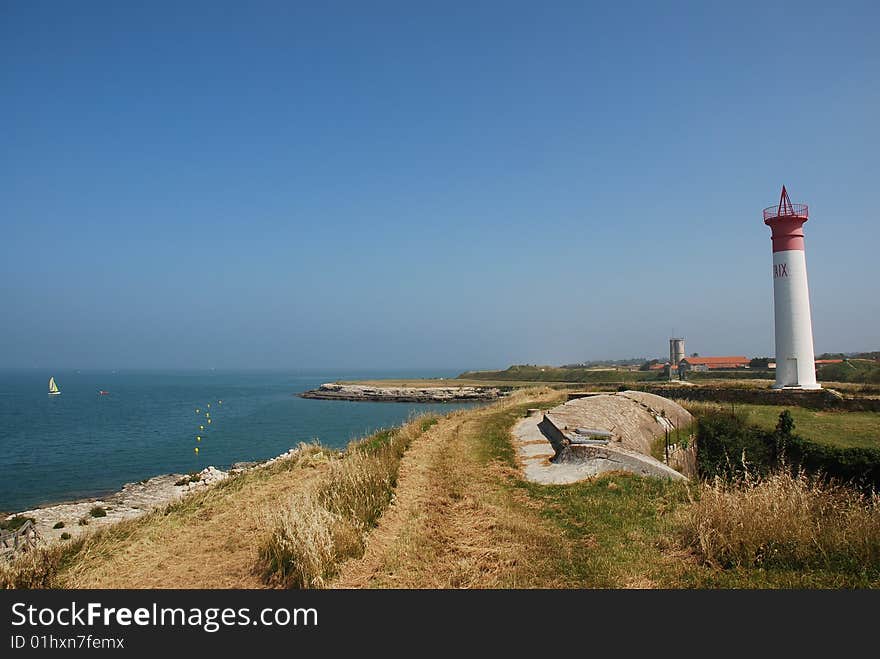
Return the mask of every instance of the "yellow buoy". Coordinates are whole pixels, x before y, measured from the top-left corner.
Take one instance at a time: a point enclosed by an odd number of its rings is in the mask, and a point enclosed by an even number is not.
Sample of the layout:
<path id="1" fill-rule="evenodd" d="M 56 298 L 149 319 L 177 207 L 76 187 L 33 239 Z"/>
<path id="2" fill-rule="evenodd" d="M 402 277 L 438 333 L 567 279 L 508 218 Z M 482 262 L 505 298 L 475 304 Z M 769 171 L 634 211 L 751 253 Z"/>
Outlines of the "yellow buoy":
<path id="1" fill-rule="evenodd" d="M 196 413 L 200 413 L 200 409 L 196 408 L 195 411 Z"/>
<path id="2" fill-rule="evenodd" d="M 208 405 L 207 403 L 207 407 L 210 408 L 211 406 L 210 402 Z"/>
<path id="3" fill-rule="evenodd" d="M 222 405 L 222 400 L 218 400 L 218 405 Z"/>
<path id="4" fill-rule="evenodd" d="M 208 419 L 208 424 L 211 424 L 212 422 L 212 420 L 210 419 Z"/>
<path id="5" fill-rule="evenodd" d="M 200 443 L 201 437 L 199 436 L 197 436 L 196 440 L 197 438 L 197 442 L 198 440 Z"/>
<path id="6" fill-rule="evenodd" d="M 201 425 L 199 426 L 200 430 L 204 430 L 204 425 Z"/>
<path id="7" fill-rule="evenodd" d="M 199 452 L 199 448 L 197 447 L 195 447 L 194 451 L 197 455 Z"/>

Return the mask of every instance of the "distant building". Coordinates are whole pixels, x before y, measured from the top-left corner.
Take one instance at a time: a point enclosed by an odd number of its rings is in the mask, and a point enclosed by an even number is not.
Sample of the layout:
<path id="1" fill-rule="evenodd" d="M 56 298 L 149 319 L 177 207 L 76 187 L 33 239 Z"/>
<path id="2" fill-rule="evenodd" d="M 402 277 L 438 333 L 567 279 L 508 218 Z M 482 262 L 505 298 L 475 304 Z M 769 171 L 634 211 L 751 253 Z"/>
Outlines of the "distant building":
<path id="1" fill-rule="evenodd" d="M 670 353 L 670 362 L 673 366 L 677 366 L 681 360 L 685 357 L 685 343 L 684 338 L 676 338 L 674 337 L 669 339 Z"/>
<path id="2" fill-rule="evenodd" d="M 750 359 L 744 356 L 724 356 L 720 357 L 685 357 L 680 362 L 686 365 L 686 370 L 701 371 L 738 369 L 749 368 Z"/>

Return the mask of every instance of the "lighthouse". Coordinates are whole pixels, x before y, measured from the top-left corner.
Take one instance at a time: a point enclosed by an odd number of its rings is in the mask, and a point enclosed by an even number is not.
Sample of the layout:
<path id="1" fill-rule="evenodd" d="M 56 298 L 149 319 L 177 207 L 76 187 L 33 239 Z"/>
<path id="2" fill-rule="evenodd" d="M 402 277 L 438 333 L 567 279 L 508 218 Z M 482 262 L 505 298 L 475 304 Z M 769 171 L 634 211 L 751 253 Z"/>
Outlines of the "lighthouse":
<path id="1" fill-rule="evenodd" d="M 821 388 L 816 379 L 811 317 L 805 255 L 803 224 L 808 220 L 808 206 L 801 204 L 792 204 L 784 185 L 779 203 L 763 210 L 764 223 L 772 229 L 775 333 L 776 377 L 774 388 L 817 389 Z"/>

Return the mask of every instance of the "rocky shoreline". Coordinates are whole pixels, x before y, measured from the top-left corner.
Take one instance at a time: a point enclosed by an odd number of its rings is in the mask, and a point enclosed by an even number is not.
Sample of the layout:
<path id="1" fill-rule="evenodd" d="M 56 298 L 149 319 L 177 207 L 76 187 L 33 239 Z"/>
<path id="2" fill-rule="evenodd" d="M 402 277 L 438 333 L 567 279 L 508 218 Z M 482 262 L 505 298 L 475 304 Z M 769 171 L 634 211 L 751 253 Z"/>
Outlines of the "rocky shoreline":
<path id="1" fill-rule="evenodd" d="M 304 398 L 313 399 L 382 402 L 436 403 L 455 402 L 487 401 L 496 400 L 505 396 L 508 392 L 496 387 L 453 386 L 433 387 L 379 387 L 349 384 L 325 383 L 317 389 L 306 391 L 296 395 Z"/>
<path id="2" fill-rule="evenodd" d="M 262 462 L 236 463 L 226 472 L 210 465 L 196 474 L 164 474 L 133 483 L 127 483 L 119 491 L 107 496 L 47 505 L 5 516 L 6 521 L 17 516 L 33 518 L 36 529 L 42 542 L 51 542 L 59 540 L 77 537 L 91 530 L 141 516 L 156 508 L 173 502 L 191 493 L 205 488 L 236 474 L 270 465 L 280 460 L 292 457 L 299 449 L 293 448 L 283 454 Z"/>

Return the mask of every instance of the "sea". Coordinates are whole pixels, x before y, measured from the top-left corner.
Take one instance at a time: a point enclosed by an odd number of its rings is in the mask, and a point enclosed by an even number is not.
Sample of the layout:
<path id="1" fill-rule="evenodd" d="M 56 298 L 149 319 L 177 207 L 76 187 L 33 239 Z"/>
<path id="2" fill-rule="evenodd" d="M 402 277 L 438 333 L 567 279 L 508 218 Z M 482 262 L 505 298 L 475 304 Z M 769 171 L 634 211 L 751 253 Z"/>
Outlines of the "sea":
<path id="1" fill-rule="evenodd" d="M 445 412 L 475 405 L 332 401 L 304 399 L 295 394 L 338 380 L 432 377 L 454 377 L 458 372 L 386 371 L 179 371 L 97 371 L 79 370 L 46 372 L 35 370 L 0 371 L 0 511 L 16 512 L 42 505 L 105 495 L 121 489 L 124 484 L 167 473 L 191 473 L 211 465 L 225 470 L 235 463 L 267 460 L 303 442 L 317 442 L 336 449 L 379 429 L 395 426 L 418 414 L 430 411 Z M 53 376 L 62 394 L 48 396 L 48 377 Z"/>

